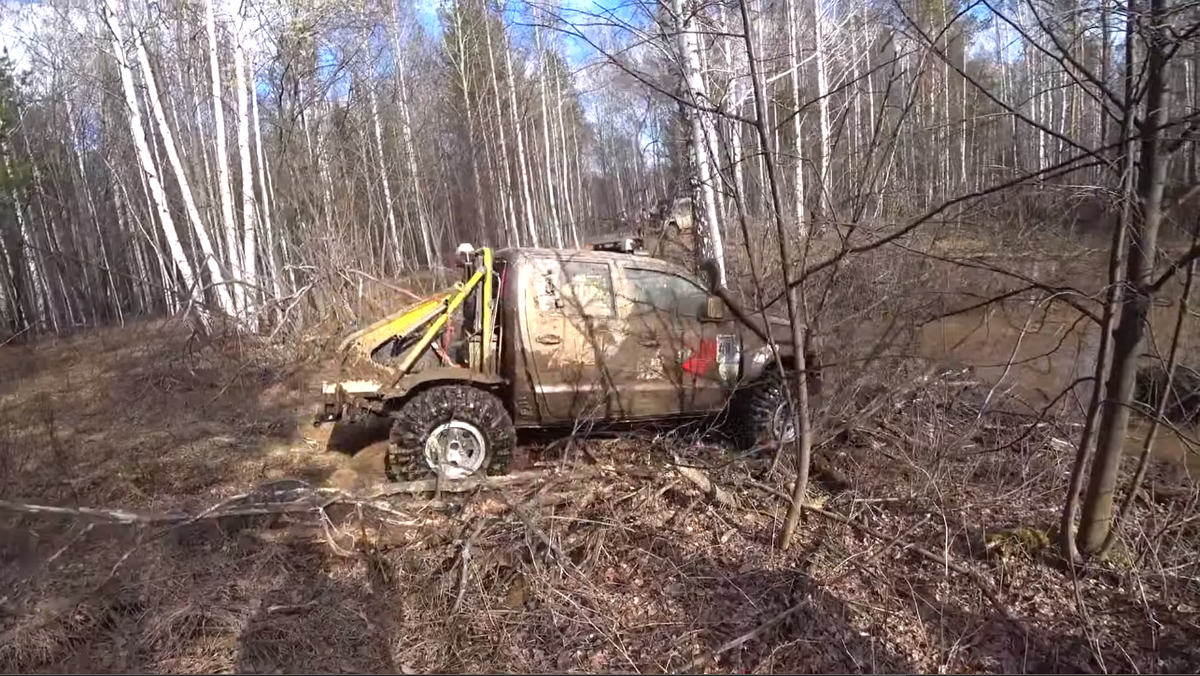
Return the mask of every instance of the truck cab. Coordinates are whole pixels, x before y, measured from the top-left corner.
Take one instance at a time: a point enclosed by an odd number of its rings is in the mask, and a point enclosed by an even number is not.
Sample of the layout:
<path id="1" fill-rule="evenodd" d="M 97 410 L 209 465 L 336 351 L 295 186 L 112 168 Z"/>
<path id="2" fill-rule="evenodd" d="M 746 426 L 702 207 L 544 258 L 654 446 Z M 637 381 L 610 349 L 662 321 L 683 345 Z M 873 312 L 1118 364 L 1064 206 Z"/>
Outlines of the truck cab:
<path id="1" fill-rule="evenodd" d="M 745 375 L 756 376 L 753 360 L 744 367 L 743 358 L 747 350 L 765 366 L 764 344 L 729 315 L 705 285 L 680 266 L 644 255 L 592 250 L 513 249 L 497 252 L 508 273 L 501 303 L 502 340 L 501 375 L 510 383 L 514 423 L 519 427 L 539 427 L 592 421 L 625 422 L 706 416 L 721 411 Z"/>

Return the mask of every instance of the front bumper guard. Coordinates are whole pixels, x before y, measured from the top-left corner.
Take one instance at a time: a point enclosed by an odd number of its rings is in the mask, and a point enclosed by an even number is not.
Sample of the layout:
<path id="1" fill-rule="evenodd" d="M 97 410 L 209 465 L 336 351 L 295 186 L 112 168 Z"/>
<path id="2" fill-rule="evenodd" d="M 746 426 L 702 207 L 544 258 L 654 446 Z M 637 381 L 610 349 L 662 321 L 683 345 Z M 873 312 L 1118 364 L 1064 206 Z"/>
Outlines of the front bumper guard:
<path id="1" fill-rule="evenodd" d="M 361 407 L 357 402 L 362 397 L 378 393 L 383 388 L 382 384 L 372 381 L 346 381 L 342 382 L 323 382 L 321 390 L 321 401 L 318 405 L 313 420 L 314 426 L 340 421 L 353 411 Z"/>

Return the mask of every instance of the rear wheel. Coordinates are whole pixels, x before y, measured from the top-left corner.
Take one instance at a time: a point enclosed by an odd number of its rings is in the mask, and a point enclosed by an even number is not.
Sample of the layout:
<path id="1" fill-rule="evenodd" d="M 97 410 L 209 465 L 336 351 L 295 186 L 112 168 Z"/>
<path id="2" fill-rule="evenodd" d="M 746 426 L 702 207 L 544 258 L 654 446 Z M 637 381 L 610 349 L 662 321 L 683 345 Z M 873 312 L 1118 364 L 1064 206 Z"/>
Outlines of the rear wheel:
<path id="1" fill-rule="evenodd" d="M 795 419 L 784 383 L 778 372 L 768 373 L 750 386 L 735 393 L 730 405 L 730 418 L 735 441 L 742 450 L 750 450 L 766 445 L 788 444 L 796 439 Z M 792 401 L 796 398 L 793 392 Z"/>
<path id="2" fill-rule="evenodd" d="M 511 418 L 499 397 L 471 386 L 454 384 L 435 386 L 416 395 L 394 413 L 386 464 L 387 473 L 393 481 L 407 481 L 436 477 L 439 465 L 446 479 L 457 479 L 486 474 L 501 474 L 506 471 L 515 443 L 516 436 Z"/>

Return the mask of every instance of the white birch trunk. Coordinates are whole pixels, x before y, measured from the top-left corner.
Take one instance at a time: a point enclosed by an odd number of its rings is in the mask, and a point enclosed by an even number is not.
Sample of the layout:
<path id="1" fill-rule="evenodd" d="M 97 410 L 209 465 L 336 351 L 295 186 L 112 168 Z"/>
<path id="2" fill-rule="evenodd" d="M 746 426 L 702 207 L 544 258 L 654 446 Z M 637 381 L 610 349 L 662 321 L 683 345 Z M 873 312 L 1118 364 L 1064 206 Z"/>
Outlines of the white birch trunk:
<path id="1" fill-rule="evenodd" d="M 724 48 L 726 67 L 730 75 L 729 88 L 730 111 L 735 114 L 740 113 L 743 95 L 740 84 L 741 62 L 745 52 L 743 47 L 739 45 L 731 16 L 722 9 L 723 25 L 728 35 L 725 39 Z M 729 137 L 729 148 L 734 195 L 736 199 L 745 201 L 744 174 L 742 166 L 741 122 L 732 119 L 727 122 Z"/>
<path id="2" fill-rule="evenodd" d="M 562 199 L 574 247 L 579 248 L 581 244 L 572 203 L 570 187 L 571 183 L 567 141 L 563 112 L 562 78 L 556 79 L 557 119 L 558 133 L 560 144 L 559 161 L 560 159 L 559 173 Z"/>
<path id="3" fill-rule="evenodd" d="M 720 153 L 720 145 L 717 130 L 717 123 L 712 113 L 708 113 L 704 124 L 705 138 L 708 148 L 708 154 L 711 166 L 711 176 L 717 213 L 719 218 L 723 219 L 726 213 L 725 196 L 725 189 L 721 171 L 722 163 Z M 694 36 L 697 54 L 700 60 L 700 74 L 705 93 L 712 91 L 708 83 L 711 79 L 707 48 L 703 38 L 706 27 L 698 27 Z M 725 12 L 722 7 L 721 13 Z M 708 99 L 711 105 L 712 100 Z"/>
<path id="4" fill-rule="evenodd" d="M 489 70 L 492 88 L 492 98 L 495 105 L 495 109 L 500 150 L 499 157 L 503 174 L 500 191 L 506 229 L 510 243 L 514 246 L 520 245 L 520 237 L 517 225 L 518 218 L 516 212 L 515 198 L 511 193 L 513 178 L 511 163 L 508 157 L 508 146 L 501 103 L 502 97 L 498 88 L 498 80 L 493 45 L 491 37 L 491 21 L 485 21 L 484 30 L 489 62 Z"/>
<path id="5" fill-rule="evenodd" d="M 472 100 L 468 75 L 468 55 L 465 40 L 465 30 L 461 24 L 461 14 L 457 10 L 451 15 L 453 21 L 457 22 L 456 41 L 453 47 L 455 52 L 451 57 L 458 76 L 465 116 L 468 138 L 468 145 L 473 148 L 477 146 L 477 132 L 472 109 Z M 484 212 L 478 152 L 469 152 L 469 158 L 472 174 L 473 200 L 477 220 L 480 225 L 486 222 Z"/>
<path id="6" fill-rule="evenodd" d="M 21 250 L 25 260 L 27 289 L 29 309 L 34 315 L 31 319 L 32 326 L 39 329 L 48 324 L 57 332 L 57 319 L 49 302 L 48 284 L 45 276 L 40 253 L 31 232 L 21 197 L 14 186 L 10 194 L 21 240 Z M 11 163 L 10 150 L 7 141 L 0 141 L 0 159 L 2 159 L 5 177 L 11 177 Z"/>
<path id="7" fill-rule="evenodd" d="M 139 307 L 144 311 L 150 310 L 153 306 L 152 295 L 152 288 L 149 277 L 150 273 L 142 247 L 142 243 L 135 233 L 124 195 L 124 183 L 118 179 L 111 192 L 119 229 L 124 233 L 128 233 L 136 277 L 136 282 L 133 286 L 139 299 Z"/>
<path id="8" fill-rule="evenodd" d="M 564 241 L 556 204 L 554 173 L 552 167 L 550 121 L 547 108 L 546 63 L 546 53 L 542 48 L 540 31 L 535 27 L 535 42 L 539 53 L 540 73 L 540 93 L 544 154 L 544 167 L 548 205 L 548 224 L 551 229 L 558 248 L 563 248 Z"/>
<path id="9" fill-rule="evenodd" d="M 225 235 L 225 246 L 230 277 L 234 280 L 242 279 L 239 239 L 237 233 L 237 227 L 233 212 L 231 182 L 221 89 L 221 77 L 218 56 L 218 47 L 214 3 L 218 0 L 206 0 L 206 29 L 208 42 L 211 90 L 214 118 L 214 134 L 216 145 L 216 160 L 218 176 L 218 190 L 220 198 L 222 224 Z M 233 301 L 237 308 L 243 307 L 244 288 L 238 284 L 234 284 L 231 293 Z"/>
<path id="10" fill-rule="evenodd" d="M 220 210 L 214 216 L 211 211 L 212 205 L 218 204 L 219 196 L 214 190 L 217 182 L 214 178 L 208 150 L 202 142 L 198 150 L 204 177 L 204 189 L 206 198 L 210 211 L 207 227 L 213 228 L 212 232 L 218 233 L 214 250 L 219 257 L 224 255 L 221 237 L 223 223 L 217 223 L 220 217 Z M 202 119 L 201 99 L 195 87 L 191 87 L 191 104 L 193 108 L 194 123 L 197 133 L 197 138 L 203 139 L 206 135 Z"/>
<path id="11" fill-rule="evenodd" d="M 133 205 L 133 200 L 125 193 L 125 202 L 134 220 L 138 223 L 146 242 L 154 251 L 158 268 L 159 278 L 163 281 L 157 288 L 162 294 L 164 305 L 171 314 L 177 313 L 180 308 L 180 298 L 166 260 L 166 256 L 163 252 L 157 240 L 157 227 L 155 221 L 155 201 L 145 172 L 140 170 L 136 172 L 147 206 L 147 219 L 149 223 L 149 229 L 143 226 Z M 166 225 L 163 224 L 163 236 L 166 240 Z M 123 187 L 123 183 L 118 183 L 119 187 Z"/>
<path id="12" fill-rule="evenodd" d="M 85 167 L 83 157 L 83 153 L 78 150 L 81 145 L 71 149 L 76 159 L 76 164 L 88 211 L 88 215 L 96 234 L 98 247 L 103 270 L 112 301 L 112 309 L 116 313 L 119 324 L 124 325 L 124 320 L 119 295 L 113 275 L 113 269 L 108 254 L 104 236 L 101 230 L 96 208 Z M 71 127 L 72 140 L 78 143 L 76 131 L 70 97 L 66 97 L 67 104 L 66 109 L 68 123 Z M 41 184 L 37 163 L 33 163 L 34 181 Z M 20 116 L 24 123 L 23 109 Z M 47 220 L 47 228 L 51 227 Z"/>
<path id="13" fill-rule="evenodd" d="M 530 175 L 525 155 L 523 134 L 520 122 L 517 115 L 517 110 L 514 81 L 514 74 L 511 55 L 511 48 L 506 45 L 505 50 L 508 75 L 507 84 L 512 122 L 515 131 L 519 164 L 519 181 L 521 190 L 525 224 L 530 246 L 536 247 L 540 246 L 536 223 L 534 219 L 530 186 Z"/>
<path id="14" fill-rule="evenodd" d="M 796 226 L 802 241 L 807 241 L 810 231 L 806 215 L 804 169 L 804 156 L 801 115 L 797 113 L 792 115 L 792 125 L 794 136 L 794 152 L 795 158 L 793 188 L 793 196 L 796 212 Z M 799 71 L 799 47 L 796 4 L 797 0 L 787 0 L 787 19 L 788 27 L 790 82 L 797 108 L 800 104 L 801 97 Z"/>
<path id="15" fill-rule="evenodd" d="M 150 66 L 145 45 L 140 33 L 135 36 L 137 58 L 142 72 L 150 107 L 158 127 L 168 159 L 176 178 L 187 215 L 195 232 L 197 242 L 200 249 L 200 255 L 204 260 L 220 308 L 223 312 L 232 314 L 233 307 L 230 293 L 219 265 L 202 219 L 196 206 L 186 173 L 179 156 L 171 128 L 168 126 L 164 111 L 161 105 L 157 84 Z"/>
<path id="16" fill-rule="evenodd" d="M 385 156 L 377 97 L 372 82 L 367 82 L 366 86 L 371 118 L 374 143 L 383 190 L 388 232 L 392 249 L 391 254 L 397 264 L 397 268 L 401 268 L 403 264 L 402 248 L 399 237 L 399 230 L 393 202 L 391 187 Z"/>
<path id="17" fill-rule="evenodd" d="M 209 319 L 203 308 L 203 295 L 192 267 L 185 254 L 182 243 L 178 235 L 161 179 L 149 149 L 138 103 L 131 70 L 129 66 L 123 39 L 123 32 L 118 19 L 120 8 L 119 0 L 105 0 L 105 19 L 112 37 L 112 43 L 120 74 L 124 96 L 130 117 L 129 122 L 135 148 L 156 211 L 164 230 L 173 263 L 179 271 L 188 294 L 197 304 L 197 314 L 204 330 L 210 329 Z"/>
<path id="18" fill-rule="evenodd" d="M 12 287 L 5 283 L 0 283 L 0 301 L 6 304 L 14 314 L 10 319 L 15 326 L 20 313 L 17 302 L 18 292 L 16 288 L 16 279 L 15 272 L 12 267 L 10 256 L 4 237 L 0 237 L 0 261 L 4 266 L 5 278 L 1 282 L 7 281 Z M 4 310 L 0 306 L 0 311 Z"/>
<path id="19" fill-rule="evenodd" d="M 857 30 L 850 36 L 852 69 L 851 74 L 854 82 L 853 99 L 854 127 L 853 131 L 854 149 L 852 167 L 862 166 L 863 149 L 867 146 L 864 140 L 865 132 L 863 124 L 862 87 L 862 69 L 863 57 L 859 44 L 860 39 L 865 39 L 866 33 L 859 15 L 855 21 Z M 867 81 L 869 90 L 869 77 Z"/>
<path id="20" fill-rule="evenodd" d="M 832 133 L 829 112 L 829 88 L 826 37 L 828 33 L 827 23 L 828 19 L 821 0 L 813 0 L 815 41 L 814 40 L 816 73 L 821 145 L 817 182 L 818 192 L 818 213 L 824 215 L 828 212 L 830 191 L 829 180 L 829 166 L 832 156 Z"/>
<path id="21" fill-rule="evenodd" d="M 711 114 L 694 108 L 691 118 L 691 132 L 695 164 L 701 191 L 703 209 L 708 231 L 707 236 L 710 253 L 717 264 L 718 284 L 725 285 L 726 275 L 722 236 L 717 215 L 717 208 L 707 141 L 712 135 Z M 686 83 L 690 99 L 696 104 L 708 106 L 709 100 L 706 94 L 693 22 L 686 10 L 684 0 L 672 0 L 673 9 L 679 29 L 679 46 L 684 65 Z"/>
<path id="22" fill-rule="evenodd" d="M 269 185 L 266 174 L 267 159 L 263 152 L 258 97 L 251 76 L 250 93 L 251 114 L 254 131 L 255 154 L 258 162 L 257 171 L 260 193 L 260 222 L 265 248 L 264 262 L 274 298 L 279 299 L 283 296 L 274 240 L 273 226 L 270 216 L 270 204 Z M 254 74 L 254 66 L 252 62 L 248 67 L 248 73 Z"/>
<path id="23" fill-rule="evenodd" d="M 433 266 L 435 259 L 435 250 L 434 239 L 425 204 L 416 158 L 416 153 L 412 138 L 411 123 L 404 59 L 401 52 L 399 10 L 396 2 L 392 2 L 392 28 L 390 35 L 392 41 L 393 55 L 399 91 L 398 100 L 403 144 L 418 224 L 427 266 Z"/>
<path id="24" fill-rule="evenodd" d="M 236 285 L 244 289 L 240 294 L 243 303 L 240 307 L 245 327 L 252 332 L 257 332 L 259 323 L 258 306 L 261 294 L 258 289 L 257 266 L 257 208 L 254 187 L 254 177 L 250 159 L 248 88 L 246 77 L 244 41 L 245 37 L 245 12 L 246 2 L 239 4 L 234 49 L 234 64 L 238 123 L 237 138 L 241 176 L 242 220 L 241 242 L 242 246 L 242 279 Z"/>

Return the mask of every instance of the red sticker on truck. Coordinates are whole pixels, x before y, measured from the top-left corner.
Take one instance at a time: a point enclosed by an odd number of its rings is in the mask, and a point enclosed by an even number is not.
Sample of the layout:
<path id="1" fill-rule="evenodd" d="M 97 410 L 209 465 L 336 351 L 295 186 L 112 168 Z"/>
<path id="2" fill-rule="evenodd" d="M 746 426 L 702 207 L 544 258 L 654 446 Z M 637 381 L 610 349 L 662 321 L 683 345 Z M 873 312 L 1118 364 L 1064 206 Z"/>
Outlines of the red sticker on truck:
<path id="1" fill-rule="evenodd" d="M 690 356 L 686 358 L 683 364 L 683 369 L 688 372 L 696 376 L 700 376 L 704 375 L 710 371 L 716 363 L 718 352 L 716 342 L 710 339 L 702 340 L 698 349 L 692 352 Z"/>

